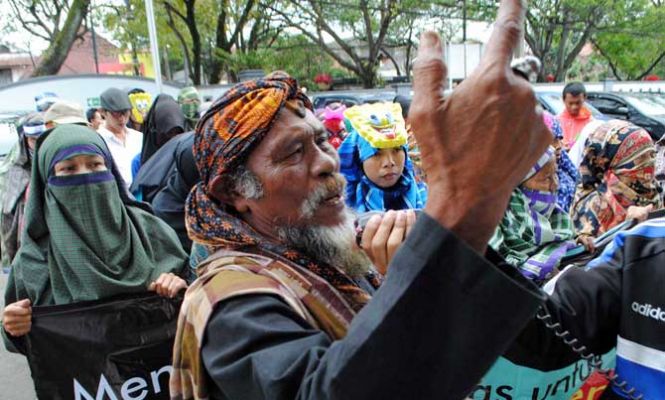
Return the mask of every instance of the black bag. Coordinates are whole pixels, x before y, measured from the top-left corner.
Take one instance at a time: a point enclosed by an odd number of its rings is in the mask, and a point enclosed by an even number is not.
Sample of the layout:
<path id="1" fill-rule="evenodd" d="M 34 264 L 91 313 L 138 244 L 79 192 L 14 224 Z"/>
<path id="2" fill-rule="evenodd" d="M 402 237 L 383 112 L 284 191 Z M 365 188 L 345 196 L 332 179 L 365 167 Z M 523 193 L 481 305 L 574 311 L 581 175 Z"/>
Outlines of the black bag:
<path id="1" fill-rule="evenodd" d="M 33 307 L 32 329 L 26 337 L 27 356 L 38 399 L 107 400 L 136 399 L 169 399 L 168 383 L 171 371 L 171 361 L 178 314 L 182 298 L 169 299 L 148 293 L 111 298 L 106 300 L 55 306 Z"/>

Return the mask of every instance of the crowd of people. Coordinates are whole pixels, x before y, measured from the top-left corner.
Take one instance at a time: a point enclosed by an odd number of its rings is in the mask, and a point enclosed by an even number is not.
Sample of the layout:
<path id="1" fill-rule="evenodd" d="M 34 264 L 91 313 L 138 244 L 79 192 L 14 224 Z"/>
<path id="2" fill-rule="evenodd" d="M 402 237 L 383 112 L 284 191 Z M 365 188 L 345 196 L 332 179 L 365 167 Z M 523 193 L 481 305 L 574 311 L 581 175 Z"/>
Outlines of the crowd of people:
<path id="1" fill-rule="evenodd" d="M 665 313 L 639 312 L 642 303 L 663 307 L 665 225 L 660 218 L 643 222 L 663 206 L 663 184 L 655 177 L 656 147 L 647 131 L 624 120 L 596 121 L 585 106 L 586 94 L 583 83 L 568 83 L 562 93 L 565 111 L 557 116 L 538 110 L 529 82 L 509 68 L 523 11 L 520 1 L 503 1 L 493 35 L 479 69 L 444 100 L 445 73 L 440 40 L 434 33 L 423 34 L 414 71 L 414 101 L 399 96 L 393 101 L 347 107 L 336 102 L 316 111 L 295 80 L 281 71 L 232 87 L 204 111 L 195 87 L 184 88 L 177 97 L 111 88 L 100 94 L 101 108 L 86 110 L 49 92 L 36 97 L 36 110 L 18 123 L 19 143 L 0 167 L 2 263 L 10 266 L 1 331 L 8 350 L 25 353 L 32 322 L 32 307 L 75 303 L 146 291 L 172 298 L 185 289 L 174 346 L 171 397 L 177 399 L 345 398 L 464 398 L 499 356 L 524 352 L 547 361 L 548 368 L 560 368 L 581 357 L 534 313 L 543 310 L 591 353 L 604 354 L 616 346 L 616 373 L 627 385 L 610 385 L 606 397 L 656 399 L 665 397 Z M 566 267 L 564 259 L 578 245 L 599 256 L 587 265 Z M 608 247 L 596 250 L 597 238 L 631 219 L 642 223 L 632 230 L 619 232 Z"/>

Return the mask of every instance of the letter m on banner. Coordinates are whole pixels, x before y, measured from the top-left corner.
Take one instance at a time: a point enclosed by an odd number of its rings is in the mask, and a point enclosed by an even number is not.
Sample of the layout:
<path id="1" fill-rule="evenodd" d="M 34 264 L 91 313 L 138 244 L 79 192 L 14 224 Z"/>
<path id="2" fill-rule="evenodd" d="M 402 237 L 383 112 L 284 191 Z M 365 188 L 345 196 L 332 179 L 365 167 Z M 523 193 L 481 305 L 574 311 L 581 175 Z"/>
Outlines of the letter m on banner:
<path id="1" fill-rule="evenodd" d="M 117 396 L 116 396 L 108 382 L 105 376 L 102 373 L 99 383 L 96 395 L 94 398 L 86 391 L 76 379 L 74 379 L 74 388 L 75 400 L 118 400 Z"/>

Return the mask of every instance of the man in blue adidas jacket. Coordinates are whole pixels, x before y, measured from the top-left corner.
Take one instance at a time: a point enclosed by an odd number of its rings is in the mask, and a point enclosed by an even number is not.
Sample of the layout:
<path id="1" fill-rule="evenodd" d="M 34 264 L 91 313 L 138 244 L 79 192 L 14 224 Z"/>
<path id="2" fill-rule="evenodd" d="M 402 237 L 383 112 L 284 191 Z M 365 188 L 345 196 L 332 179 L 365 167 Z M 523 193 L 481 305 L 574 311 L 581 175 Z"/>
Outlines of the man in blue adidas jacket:
<path id="1" fill-rule="evenodd" d="M 558 323 L 590 351 L 596 354 L 604 354 L 616 345 L 616 362 L 617 382 L 626 381 L 624 390 L 614 384 L 604 392 L 603 399 L 637 398 L 641 394 L 643 400 L 656 400 L 665 399 L 665 217 L 645 222 L 633 229 L 619 234 L 597 259 L 593 260 L 586 269 L 570 268 L 561 275 L 546 305 L 553 321 Z M 536 353 L 542 355 L 552 369 L 563 366 L 579 357 L 541 321 L 533 321 L 523 333 L 510 351 L 516 359 L 520 355 L 531 358 Z M 625 393 L 632 388 L 636 389 L 630 397 Z"/>

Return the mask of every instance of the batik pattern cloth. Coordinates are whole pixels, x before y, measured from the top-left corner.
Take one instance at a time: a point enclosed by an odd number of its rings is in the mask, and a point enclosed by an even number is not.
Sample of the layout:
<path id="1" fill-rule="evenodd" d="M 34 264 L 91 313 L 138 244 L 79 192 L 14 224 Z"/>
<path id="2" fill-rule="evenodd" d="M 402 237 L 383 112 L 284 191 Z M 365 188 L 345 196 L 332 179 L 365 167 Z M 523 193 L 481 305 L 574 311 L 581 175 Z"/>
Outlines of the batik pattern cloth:
<path id="1" fill-rule="evenodd" d="M 662 203 L 657 182 L 654 177 L 656 149 L 648 132 L 626 121 L 614 120 L 605 123 L 596 129 L 588 138 L 582 163 L 580 167 L 581 181 L 577 188 L 572 213 L 573 222 L 577 233 L 596 237 L 625 220 L 629 206 L 653 205 L 656 209 L 662 207 Z"/>
<path id="2" fill-rule="evenodd" d="M 199 266 L 199 278 L 188 289 L 180 311 L 174 348 L 173 365 L 170 381 L 170 390 L 171 400 L 209 399 L 208 378 L 201 357 L 201 349 L 207 324 L 217 303 L 228 299 L 249 294 L 273 295 L 284 301 L 313 328 L 323 331 L 334 341 L 344 337 L 353 318 L 357 311 L 346 302 L 346 298 L 342 295 L 324 278 L 316 272 L 301 268 L 289 262 L 282 262 L 266 257 L 239 252 L 219 251 Z"/>

